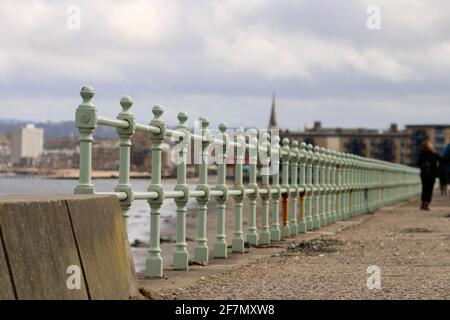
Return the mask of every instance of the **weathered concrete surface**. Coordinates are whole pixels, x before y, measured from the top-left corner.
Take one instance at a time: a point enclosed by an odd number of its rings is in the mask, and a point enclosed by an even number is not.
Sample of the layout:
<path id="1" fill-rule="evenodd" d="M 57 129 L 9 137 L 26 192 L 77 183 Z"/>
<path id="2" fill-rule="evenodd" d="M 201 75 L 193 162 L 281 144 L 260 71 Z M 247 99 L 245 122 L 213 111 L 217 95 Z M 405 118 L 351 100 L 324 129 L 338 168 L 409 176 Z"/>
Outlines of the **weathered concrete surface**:
<path id="1" fill-rule="evenodd" d="M 64 201 L 29 201 L 31 202 L 0 203 L 0 222 L 5 249 L 10 265 L 10 269 L 16 289 L 18 299 L 31 299 L 35 298 L 48 299 L 87 299 L 87 292 L 84 285 L 80 290 L 68 290 L 66 284 L 68 275 L 66 271 L 69 265 L 81 265 L 78 255 L 76 244 L 74 239 L 66 205 Z"/>
<path id="2" fill-rule="evenodd" d="M 315 245 L 304 249 L 288 250 L 284 248 L 256 260 L 247 260 L 235 261 L 234 267 L 226 268 L 218 265 L 215 271 L 187 281 L 170 272 L 166 272 L 168 279 L 155 281 L 142 279 L 141 284 L 152 293 L 154 298 L 171 299 L 450 299 L 450 197 L 444 198 L 436 197 L 429 212 L 419 210 L 419 201 L 413 201 L 402 203 L 393 207 L 385 208 L 373 214 L 359 217 L 344 223 L 359 220 L 353 227 L 340 230 L 336 227 L 343 222 L 325 228 L 321 234 L 299 236 L 295 241 L 320 238 L 325 245 L 315 247 L 317 242 L 307 242 Z M 367 268 L 371 265 L 379 266 L 381 273 L 381 290 L 367 288 Z M 190 273 L 185 273 L 186 277 L 191 277 Z M 260 250 L 254 249 L 252 255 Z"/>
<path id="3" fill-rule="evenodd" d="M 219 277 L 225 274 L 233 273 L 233 271 L 243 267 L 256 265 L 274 255 L 278 255 L 286 250 L 294 239 L 284 239 L 269 246 L 255 247 L 246 248 L 246 254 L 232 253 L 230 248 L 228 248 L 228 259 L 214 259 L 211 252 L 208 266 L 189 266 L 189 271 L 175 271 L 170 267 L 164 268 L 164 278 L 160 279 L 146 279 L 141 271 L 138 273 L 139 285 L 143 291 L 150 295 L 155 299 L 176 297 L 178 291 L 183 292 L 198 283 L 210 278 Z M 370 217 L 365 215 L 349 220 L 340 222 L 326 227 L 319 230 L 300 235 L 295 239 L 309 241 L 333 234 L 339 233 L 348 228 L 355 227 Z M 200 296 L 196 299 L 203 299 Z"/>
<path id="4" fill-rule="evenodd" d="M 6 300 L 4 299 L 10 300 L 15 299 L 14 289 L 11 280 L 9 272 L 9 270 L 4 252 L 3 244 L 1 240 L 2 239 L 1 234 L 1 229 L 0 231 L 0 300 Z"/>
<path id="5" fill-rule="evenodd" d="M 95 196 L 12 196 L 0 197 L 0 218 L 1 238 L 6 259 L 9 263 L 10 280 L 14 285 L 17 299 L 128 299 L 130 295 L 136 295 L 134 270 L 129 260 L 129 250 L 117 199 L 113 197 Z M 67 280 L 69 276 L 66 269 L 73 264 L 82 269 L 81 289 L 67 289 Z"/>
<path id="6" fill-rule="evenodd" d="M 72 223 L 83 265 L 91 299 L 127 299 L 130 293 L 137 294 L 134 268 L 129 254 L 130 250 L 127 238 L 124 232 L 122 218 L 121 214 L 117 212 L 118 204 L 117 199 L 103 198 L 82 199 L 67 200 Z"/>

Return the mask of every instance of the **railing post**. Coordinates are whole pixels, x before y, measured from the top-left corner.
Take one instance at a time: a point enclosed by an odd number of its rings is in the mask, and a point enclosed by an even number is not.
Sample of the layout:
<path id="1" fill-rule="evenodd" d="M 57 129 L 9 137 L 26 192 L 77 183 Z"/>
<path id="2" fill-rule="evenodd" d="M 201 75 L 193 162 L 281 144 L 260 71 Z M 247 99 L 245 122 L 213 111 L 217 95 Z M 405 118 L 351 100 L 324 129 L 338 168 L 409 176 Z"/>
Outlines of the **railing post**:
<path id="1" fill-rule="evenodd" d="M 289 139 L 285 137 L 282 141 L 282 188 L 288 191 L 282 193 L 282 220 L 281 237 L 290 237 L 289 212 L 289 160 L 290 156 Z"/>
<path id="2" fill-rule="evenodd" d="M 363 158 L 364 163 L 364 167 L 365 175 L 364 173 L 365 179 L 365 185 L 367 192 L 367 197 L 366 201 L 365 212 L 366 214 L 370 212 L 371 212 L 371 207 L 372 205 L 371 201 L 372 195 L 372 176 L 371 178 L 372 172 L 371 167 L 369 159 Z"/>
<path id="3" fill-rule="evenodd" d="M 261 159 L 261 176 L 262 182 L 261 189 L 265 189 L 268 193 L 261 194 L 262 210 L 262 223 L 261 230 L 259 236 L 259 244 L 264 245 L 270 244 L 270 239 L 269 206 L 269 201 L 271 194 L 271 189 L 269 181 L 270 170 L 269 168 L 270 164 L 271 152 L 271 148 L 269 140 L 271 138 L 267 132 L 263 134 L 263 139 L 261 143 L 261 147 L 266 148 L 267 152 L 264 159 Z"/>
<path id="4" fill-rule="evenodd" d="M 389 190 L 389 205 L 392 205 L 394 196 L 394 191 L 393 182 L 395 181 L 394 177 L 394 173 L 391 166 L 389 166 Z"/>
<path id="5" fill-rule="evenodd" d="M 315 190 L 316 196 L 316 204 L 315 209 L 316 213 L 313 218 L 314 224 L 314 229 L 318 229 L 321 227 L 326 225 L 326 221 L 323 216 L 324 208 L 323 183 L 324 174 L 323 173 L 323 161 L 321 153 L 321 148 L 318 146 L 314 146 L 314 183 L 316 191 Z"/>
<path id="6" fill-rule="evenodd" d="M 382 181 L 383 169 L 381 164 L 377 161 L 377 209 L 381 208 L 383 200 L 382 199 L 382 192 L 383 188 Z"/>
<path id="7" fill-rule="evenodd" d="M 228 188 L 226 182 L 226 167 L 227 163 L 228 141 L 228 136 L 226 132 L 228 126 L 224 123 L 219 124 L 219 129 L 221 133 L 221 139 L 223 142 L 223 146 L 219 147 L 221 148 L 220 153 L 215 157 L 218 161 L 218 183 L 215 189 L 223 192 L 222 196 L 216 198 L 217 204 L 217 216 L 216 239 L 214 245 L 214 258 L 227 258 L 227 246 L 225 226 L 226 203 L 228 199 Z"/>
<path id="8" fill-rule="evenodd" d="M 339 162 L 339 181 L 340 189 L 339 187 L 340 193 L 340 210 L 339 208 L 340 220 L 346 221 L 346 199 L 347 195 L 346 180 L 346 160 L 343 152 L 338 152 Z"/>
<path id="9" fill-rule="evenodd" d="M 363 194 L 364 190 L 362 184 L 362 169 L 361 164 L 360 157 L 356 155 L 355 157 L 356 163 L 356 172 L 355 170 L 356 176 L 357 192 L 356 205 L 355 207 L 356 211 L 355 215 L 358 216 L 361 214 L 363 205 Z"/>
<path id="10" fill-rule="evenodd" d="M 349 174 L 349 161 L 348 157 L 346 153 L 342 153 L 341 155 L 343 160 L 343 186 L 344 190 L 343 197 L 343 220 L 347 220 L 349 218 L 350 196 Z"/>
<path id="11" fill-rule="evenodd" d="M 354 163 L 353 176 L 353 180 L 355 188 L 354 199 L 354 205 L 353 216 L 358 216 L 359 208 L 360 189 L 359 176 L 359 167 L 358 156 L 354 155 L 352 155 Z"/>
<path id="12" fill-rule="evenodd" d="M 393 169 L 392 166 L 388 166 L 390 167 L 390 180 L 389 184 L 390 184 L 389 190 L 390 188 L 389 194 L 390 192 L 390 198 L 389 203 L 391 206 L 394 202 L 395 195 L 394 188 L 395 174 Z"/>
<path id="13" fill-rule="evenodd" d="M 386 166 L 385 165 L 384 178 L 384 186 L 385 184 L 384 192 L 384 204 L 385 206 L 389 206 L 390 204 L 390 168 Z"/>
<path id="14" fill-rule="evenodd" d="M 177 117 L 179 121 L 179 123 L 176 129 L 184 133 L 183 137 L 178 138 L 177 142 L 176 151 L 178 152 L 177 157 L 177 182 L 175 187 L 175 191 L 183 191 L 184 196 L 175 199 L 177 216 L 176 225 L 177 229 L 175 249 L 173 260 L 173 265 L 175 270 L 188 270 L 188 266 L 189 254 L 187 249 L 186 236 L 186 220 L 187 204 L 189 200 L 189 189 L 187 183 L 187 173 L 186 171 L 188 146 L 190 142 L 190 132 L 187 123 L 188 117 L 186 113 L 180 112 Z"/>
<path id="15" fill-rule="evenodd" d="M 306 233 L 307 229 L 306 214 L 306 198 L 307 192 L 306 187 L 307 189 L 306 174 L 306 167 L 307 157 L 306 144 L 302 141 L 299 148 L 299 165 L 300 169 L 299 182 L 299 187 L 305 191 L 300 192 L 299 197 L 300 201 L 299 202 L 299 210 L 298 231 L 300 233 Z"/>
<path id="16" fill-rule="evenodd" d="M 163 260 L 161 256 L 160 241 L 160 219 L 161 209 L 164 199 L 164 193 L 161 178 L 161 168 L 162 164 L 161 160 L 162 152 L 162 146 L 165 134 L 165 124 L 161 117 L 163 113 L 163 106 L 154 106 L 152 110 L 154 117 L 150 124 L 151 125 L 159 128 L 160 132 L 157 134 L 150 134 L 152 144 L 151 149 L 152 158 L 151 177 L 151 183 L 147 190 L 150 192 L 155 192 L 159 195 L 157 198 L 148 200 L 150 207 L 150 243 L 149 254 L 146 263 L 146 268 L 145 275 L 148 277 L 162 277 L 163 271 Z"/>
<path id="17" fill-rule="evenodd" d="M 343 166 L 342 155 L 339 151 L 335 153 L 336 159 L 336 220 L 339 221 L 344 220 L 343 217 L 344 214 L 343 209 L 343 193 L 344 195 L 343 186 Z"/>
<path id="18" fill-rule="evenodd" d="M 115 187 L 115 192 L 123 192 L 127 194 L 127 199 L 119 201 L 124 221 L 125 228 L 127 229 L 128 223 L 127 223 L 129 215 L 128 213 L 133 201 L 133 190 L 130 181 L 130 165 L 132 138 L 135 132 L 135 125 L 134 116 L 130 110 L 133 103 L 131 97 L 125 96 L 121 99 L 120 103 L 122 107 L 122 111 L 116 119 L 128 121 L 129 125 L 127 129 L 119 128 L 116 129 L 120 139 L 119 171 L 119 184 Z"/>
<path id="19" fill-rule="evenodd" d="M 319 216 L 320 222 L 320 227 L 324 227 L 328 224 L 327 215 L 327 180 L 326 182 L 327 176 L 327 159 L 326 152 L 325 148 L 321 147 L 318 149 L 319 155 L 319 172 L 320 194 Z"/>
<path id="20" fill-rule="evenodd" d="M 347 216 L 349 219 L 353 217 L 353 212 L 355 209 L 355 205 L 354 205 L 356 189 L 355 190 L 354 173 L 354 163 L 353 158 L 351 154 L 347 154 L 348 166 L 348 179 L 347 181 L 349 189 L 348 204 L 348 211 Z"/>
<path id="21" fill-rule="evenodd" d="M 254 246 L 258 245 L 258 237 L 256 220 L 257 210 L 258 187 L 257 180 L 257 167 L 258 151 L 257 152 L 258 141 L 257 136 L 258 132 L 254 128 L 249 131 L 249 146 L 250 144 L 249 153 L 249 181 L 248 188 L 254 190 L 254 192 L 247 195 L 249 200 L 249 222 L 247 232 L 247 243 Z"/>
<path id="22" fill-rule="evenodd" d="M 243 167 L 245 152 L 245 140 L 244 135 L 243 128 L 238 128 L 236 131 L 236 152 L 235 175 L 235 184 L 234 189 L 241 191 L 240 195 L 234 196 L 235 205 L 235 209 L 234 230 L 232 244 L 232 252 L 244 253 L 244 241 L 242 225 L 243 221 L 243 201 L 245 194 L 245 190 L 243 184 Z"/>
<path id="23" fill-rule="evenodd" d="M 330 224 L 334 222 L 333 220 L 332 209 L 332 194 L 333 190 L 332 185 L 332 178 L 331 174 L 332 172 L 331 165 L 332 167 L 332 162 L 331 151 L 328 149 L 324 149 L 324 156 L 325 162 L 324 160 L 325 168 L 325 203 L 326 201 L 325 210 L 325 214 L 324 214 L 326 218 L 327 224 Z"/>
<path id="24" fill-rule="evenodd" d="M 313 215 L 314 192 L 315 182 L 313 179 L 314 165 L 314 161 L 313 145 L 308 143 L 307 148 L 307 156 L 306 161 L 307 159 L 306 165 L 307 171 L 306 178 L 307 190 L 305 198 L 306 222 L 308 231 L 312 231 L 314 228 L 314 224 L 315 214 Z"/>
<path id="25" fill-rule="evenodd" d="M 353 216 L 357 216 L 359 215 L 360 203 L 360 179 L 359 181 L 360 171 L 358 157 L 357 155 L 353 155 L 354 163 L 355 163 L 354 170 L 354 179 L 355 191 L 356 189 L 354 200 L 355 200 L 354 205 L 354 212 Z"/>
<path id="26" fill-rule="evenodd" d="M 330 209 L 330 218 L 333 223 L 337 222 L 338 219 L 337 214 L 337 200 L 338 196 L 337 195 L 338 191 L 337 180 L 337 156 L 336 158 L 337 153 L 334 151 L 330 150 L 329 152 L 330 160 L 330 186 L 331 190 L 330 201 L 331 204 Z"/>
<path id="27" fill-rule="evenodd" d="M 270 233 L 271 233 L 271 241 L 281 241 L 280 218 L 280 204 L 281 188 L 279 183 L 280 177 L 280 173 L 279 169 L 280 163 L 280 155 L 281 149 L 279 144 L 280 140 L 279 136 L 274 136 L 276 137 L 272 137 L 272 144 L 271 148 L 273 165 L 272 185 L 272 189 L 276 190 L 272 194 L 272 204 L 273 208 L 272 213 L 272 221 Z"/>
<path id="28" fill-rule="evenodd" d="M 348 153 L 344 153 L 345 160 L 346 164 L 346 172 L 345 176 L 347 193 L 345 199 L 346 204 L 345 209 L 346 215 L 346 219 L 350 219 L 351 217 L 352 203 L 352 198 L 353 188 L 351 178 L 352 180 L 352 164 L 350 156 Z"/>
<path id="29" fill-rule="evenodd" d="M 209 120 L 206 118 L 200 118 L 201 134 L 203 136 L 203 140 L 201 144 L 201 162 L 199 165 L 199 183 L 196 189 L 198 191 L 203 191 L 204 195 L 196 198 L 198 206 L 198 233 L 197 244 L 195 248 L 195 261 L 208 263 L 208 254 L 209 250 L 207 244 L 207 236 L 206 232 L 207 228 L 207 207 L 210 197 L 210 190 L 208 186 L 208 157 L 210 141 L 210 136 L 208 128 L 209 124 Z"/>
<path id="30" fill-rule="evenodd" d="M 368 203 L 368 189 L 369 191 L 368 185 L 367 172 L 368 174 L 367 165 L 365 159 L 362 157 L 360 157 L 361 167 L 361 173 L 362 179 L 361 177 L 362 184 L 361 188 L 362 188 L 361 194 L 362 202 L 361 200 L 362 206 L 360 212 L 361 214 L 365 214 L 367 213 Z"/>
<path id="31" fill-rule="evenodd" d="M 297 214 L 298 208 L 298 197 L 299 193 L 298 182 L 298 168 L 299 154 L 298 145 L 299 145 L 297 141 L 293 141 L 291 145 L 292 145 L 290 161 L 290 167 L 291 171 L 290 178 L 290 193 L 289 191 L 290 197 L 290 219 L 289 223 L 290 229 L 290 235 L 295 237 L 298 233 Z"/>
<path id="32" fill-rule="evenodd" d="M 324 189 L 325 197 L 324 195 L 325 204 L 324 209 L 325 207 L 324 217 L 325 215 L 326 224 L 328 225 L 332 223 L 331 210 L 331 161 L 330 152 L 328 149 L 324 149 L 323 152 L 325 178 L 324 176 L 325 191 Z"/>
<path id="33" fill-rule="evenodd" d="M 378 210 L 380 207 L 380 164 L 377 162 L 379 161 L 374 160 L 374 189 L 374 202 L 375 210 Z"/>
<path id="34" fill-rule="evenodd" d="M 392 188 L 393 190 L 392 183 L 393 179 L 392 178 L 393 174 L 392 172 L 392 168 L 390 167 L 388 167 L 388 189 L 387 187 L 388 193 L 388 205 L 391 205 L 392 203 L 392 193 L 393 195 Z"/>
<path id="35" fill-rule="evenodd" d="M 95 130 L 97 121 L 97 114 L 96 107 L 92 101 L 91 101 L 95 94 L 94 88 L 90 86 L 84 86 L 81 90 L 80 94 L 83 100 L 76 110 L 76 124 L 79 130 L 80 152 L 80 158 L 79 169 L 80 167 L 79 183 L 75 189 L 75 194 L 95 194 L 95 189 L 92 183 L 92 153 L 93 131 Z"/>
<path id="36" fill-rule="evenodd" d="M 357 199 L 356 208 L 355 206 L 356 212 L 356 216 L 358 216 L 361 214 L 363 205 L 363 196 L 362 175 L 362 170 L 360 158 L 359 156 L 355 156 L 356 164 L 356 180 L 357 188 L 358 192 L 357 193 L 358 195 L 356 201 Z"/>
<path id="37" fill-rule="evenodd" d="M 361 156 L 357 156 L 358 163 L 359 167 L 358 171 L 359 191 L 360 189 L 359 196 L 359 206 L 358 215 L 362 215 L 364 213 L 365 203 L 365 184 L 364 180 L 365 176 L 365 170 L 364 166 L 363 159 Z"/>
<path id="38" fill-rule="evenodd" d="M 370 159 L 365 159 L 366 175 L 366 182 L 368 190 L 368 197 L 367 195 L 368 202 L 366 212 L 367 213 L 373 212 L 372 211 L 373 202 L 372 204 L 373 195 L 373 168 Z"/>
<path id="39" fill-rule="evenodd" d="M 376 160 L 374 158 L 372 161 L 371 159 L 372 171 L 372 210 L 374 211 L 378 209 L 378 165 Z"/>
<path id="40" fill-rule="evenodd" d="M 363 157 L 359 157 L 360 167 L 361 195 L 361 199 L 360 203 L 361 203 L 360 211 L 360 215 L 366 213 L 367 203 L 367 199 L 366 195 L 367 189 L 367 183 L 366 178 L 367 170 L 365 162 Z"/>
<path id="41" fill-rule="evenodd" d="M 381 168 L 380 181 L 381 185 L 380 196 L 380 207 L 384 207 L 385 205 L 386 188 L 385 183 L 385 167 L 383 166 L 382 170 Z"/>

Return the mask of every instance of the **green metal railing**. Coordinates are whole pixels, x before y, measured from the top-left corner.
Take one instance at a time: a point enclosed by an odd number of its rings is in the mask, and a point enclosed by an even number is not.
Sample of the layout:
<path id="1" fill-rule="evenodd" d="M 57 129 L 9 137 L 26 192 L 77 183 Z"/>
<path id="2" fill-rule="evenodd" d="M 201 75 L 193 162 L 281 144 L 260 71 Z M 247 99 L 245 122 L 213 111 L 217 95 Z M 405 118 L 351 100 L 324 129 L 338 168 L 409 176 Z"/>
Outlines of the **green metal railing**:
<path id="1" fill-rule="evenodd" d="M 154 118 L 148 125 L 137 123 L 131 111 L 132 99 L 126 96 L 121 99 L 122 112 L 114 120 L 98 116 L 96 108 L 92 101 L 95 94 L 93 87 L 85 86 L 80 93 L 83 100 L 76 110 L 76 123 L 80 132 L 80 170 L 79 183 L 74 192 L 80 194 L 96 194 L 91 175 L 93 132 L 98 124 L 116 128 L 120 141 L 119 182 L 114 192 L 97 194 L 114 194 L 119 199 L 126 224 L 130 207 L 134 200 L 147 200 L 150 207 L 150 242 L 145 274 L 149 277 L 162 277 L 163 265 L 160 246 L 160 220 L 161 206 L 165 200 L 173 199 L 176 205 L 177 229 L 173 266 L 176 270 L 187 270 L 189 257 L 186 240 L 186 218 L 187 204 L 190 198 L 196 198 L 198 214 L 198 233 L 194 255 L 196 261 L 207 262 L 209 255 L 206 233 L 207 207 L 212 196 L 216 199 L 217 211 L 217 228 L 214 246 L 214 258 L 227 258 L 227 244 L 225 224 L 226 206 L 230 197 L 234 199 L 235 213 L 232 252 L 243 253 L 245 241 L 251 245 L 265 245 L 337 222 L 348 219 L 409 198 L 417 194 L 420 186 L 419 171 L 415 168 L 362 157 L 283 139 L 280 146 L 280 137 L 265 132 L 258 140 L 258 130 L 250 130 L 245 134 L 242 128 L 237 129 L 233 138 L 229 137 L 226 124 L 219 125 L 220 134 L 215 137 L 210 133 L 207 118 L 200 118 L 200 133 L 192 133 L 187 123 L 188 117 L 185 113 L 178 113 L 179 123 L 175 130 L 167 128 L 162 117 L 164 109 L 160 106 L 153 107 Z M 147 132 L 151 141 L 151 181 L 146 191 L 134 191 L 130 181 L 130 153 L 132 138 L 136 131 Z M 176 138 L 177 172 L 177 182 L 173 191 L 164 191 L 162 183 L 162 145 L 166 137 Z M 188 141 L 199 141 L 201 157 L 198 164 L 199 180 L 194 191 L 187 184 Z M 218 184 L 212 187 L 208 183 L 208 161 L 213 145 L 217 164 Z M 228 186 L 226 178 L 227 156 L 229 149 L 234 152 L 235 181 L 233 186 Z M 248 228 L 244 240 L 243 221 L 243 206 L 245 196 L 248 200 Z M 257 218 L 257 198 L 261 199 L 261 225 L 258 233 Z M 244 185 L 244 167 L 248 164 L 249 171 L 249 183 Z"/>

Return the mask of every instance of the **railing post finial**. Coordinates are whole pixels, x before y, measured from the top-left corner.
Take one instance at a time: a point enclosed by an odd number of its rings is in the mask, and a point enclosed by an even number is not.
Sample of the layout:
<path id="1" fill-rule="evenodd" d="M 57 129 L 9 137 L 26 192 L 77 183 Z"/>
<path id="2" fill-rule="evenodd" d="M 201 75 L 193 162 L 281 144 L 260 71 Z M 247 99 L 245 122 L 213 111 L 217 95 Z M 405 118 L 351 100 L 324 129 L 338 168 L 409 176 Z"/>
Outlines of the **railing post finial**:
<path id="1" fill-rule="evenodd" d="M 78 127 L 80 135 L 79 139 L 80 141 L 80 161 L 79 166 L 80 170 L 79 179 L 79 183 L 75 189 L 75 193 L 80 194 L 95 194 L 95 189 L 92 183 L 92 153 L 93 131 L 95 130 L 97 123 L 97 114 L 96 107 L 92 101 L 91 101 L 95 94 L 94 87 L 87 85 L 81 89 L 80 94 L 82 98 L 82 102 L 78 107 L 76 111 L 76 126 Z"/>
<path id="2" fill-rule="evenodd" d="M 122 110 L 117 117 L 116 119 L 125 121 L 129 124 L 127 128 L 115 128 L 118 134 L 120 139 L 119 173 L 119 184 L 115 187 L 115 192 L 122 192 L 127 194 L 127 198 L 120 202 L 122 213 L 123 214 L 125 227 L 127 228 L 129 215 L 128 213 L 134 199 L 133 190 L 130 180 L 131 151 L 132 139 L 135 133 L 135 121 L 134 116 L 131 111 L 131 107 L 133 104 L 132 98 L 128 96 L 121 97 L 120 103 Z"/>

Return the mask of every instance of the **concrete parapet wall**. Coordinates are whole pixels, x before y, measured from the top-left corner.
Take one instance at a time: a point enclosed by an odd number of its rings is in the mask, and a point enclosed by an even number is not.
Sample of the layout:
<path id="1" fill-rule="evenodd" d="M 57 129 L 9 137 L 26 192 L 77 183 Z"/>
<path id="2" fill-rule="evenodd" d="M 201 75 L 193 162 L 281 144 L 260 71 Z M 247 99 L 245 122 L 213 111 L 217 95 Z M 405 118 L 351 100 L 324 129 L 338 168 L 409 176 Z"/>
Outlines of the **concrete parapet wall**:
<path id="1" fill-rule="evenodd" d="M 127 299 L 137 294 L 136 276 L 117 198 L 112 196 L 63 195 L 65 196 L 12 196 L 0 197 L 0 299 Z M 72 270 L 80 270 L 80 289 L 67 284 L 70 277 L 76 277 L 77 271 Z"/>

